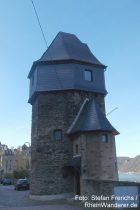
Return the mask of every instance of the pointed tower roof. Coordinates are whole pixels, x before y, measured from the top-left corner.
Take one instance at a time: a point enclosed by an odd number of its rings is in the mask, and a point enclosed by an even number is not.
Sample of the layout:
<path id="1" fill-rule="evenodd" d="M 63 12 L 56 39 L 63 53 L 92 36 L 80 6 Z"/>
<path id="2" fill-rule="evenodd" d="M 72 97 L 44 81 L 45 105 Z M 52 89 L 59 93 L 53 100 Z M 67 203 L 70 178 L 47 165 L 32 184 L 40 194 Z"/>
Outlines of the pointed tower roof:
<path id="1" fill-rule="evenodd" d="M 40 61 L 55 61 L 70 60 L 74 60 L 88 63 L 97 65 L 104 66 L 91 52 L 87 45 L 88 44 L 83 43 L 74 35 L 69 33 L 59 32 L 49 47 L 39 60 Z"/>
<path id="2" fill-rule="evenodd" d="M 105 131 L 114 133 L 116 135 L 120 133 L 110 124 L 110 123 L 103 112 L 101 112 L 101 111 L 94 99 L 92 101 L 88 101 L 84 102 L 84 104 L 80 110 L 78 114 L 76 119 L 74 121 L 72 125 L 68 130 L 67 133 L 69 134 L 73 134 L 79 132 L 99 131 Z"/>
<path id="3" fill-rule="evenodd" d="M 87 44 L 83 43 L 73 34 L 63 32 L 59 32 L 53 41 L 45 52 L 41 57 L 40 59 L 34 62 L 29 73 L 28 77 L 29 79 L 32 73 L 33 73 L 36 66 L 40 64 L 44 64 L 48 63 L 49 64 L 61 63 L 66 62 L 64 63 L 74 62 L 83 64 L 94 65 L 104 68 L 108 67 L 106 66 L 99 61 L 92 53 L 88 47 Z"/>

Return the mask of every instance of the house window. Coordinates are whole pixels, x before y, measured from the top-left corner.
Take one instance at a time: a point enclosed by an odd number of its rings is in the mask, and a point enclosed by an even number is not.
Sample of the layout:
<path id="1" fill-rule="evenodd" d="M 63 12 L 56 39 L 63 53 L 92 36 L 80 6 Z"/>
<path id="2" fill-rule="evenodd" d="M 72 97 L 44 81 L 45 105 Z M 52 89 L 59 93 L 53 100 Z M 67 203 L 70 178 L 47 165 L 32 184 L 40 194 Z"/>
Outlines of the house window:
<path id="1" fill-rule="evenodd" d="M 77 143 L 75 146 L 75 154 L 78 155 L 79 153 L 79 147 Z"/>
<path id="2" fill-rule="evenodd" d="M 84 73 L 84 77 L 86 81 L 93 81 L 92 75 L 92 71 L 90 70 L 85 70 Z"/>
<path id="3" fill-rule="evenodd" d="M 106 134 L 101 136 L 101 141 L 104 143 L 108 143 L 108 135 Z"/>
<path id="4" fill-rule="evenodd" d="M 54 135 L 54 140 L 62 140 L 62 130 L 58 129 L 60 130 L 54 130 L 54 134 L 53 137 Z"/>

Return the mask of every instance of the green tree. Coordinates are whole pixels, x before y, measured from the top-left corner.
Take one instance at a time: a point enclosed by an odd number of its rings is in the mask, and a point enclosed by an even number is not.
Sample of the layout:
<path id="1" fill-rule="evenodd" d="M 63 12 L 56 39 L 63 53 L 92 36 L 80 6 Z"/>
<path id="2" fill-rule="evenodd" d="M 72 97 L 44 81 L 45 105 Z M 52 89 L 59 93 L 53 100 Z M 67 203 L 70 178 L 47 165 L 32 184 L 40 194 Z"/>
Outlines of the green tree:
<path id="1" fill-rule="evenodd" d="M 23 178 L 27 177 L 25 178 L 29 178 L 29 170 L 23 169 L 19 169 L 21 170 L 14 170 L 13 173 L 13 178 L 18 179 Z"/>
<path id="2" fill-rule="evenodd" d="M 4 176 L 4 178 L 8 178 L 12 179 L 13 178 L 13 174 L 9 173 L 5 173 Z"/>

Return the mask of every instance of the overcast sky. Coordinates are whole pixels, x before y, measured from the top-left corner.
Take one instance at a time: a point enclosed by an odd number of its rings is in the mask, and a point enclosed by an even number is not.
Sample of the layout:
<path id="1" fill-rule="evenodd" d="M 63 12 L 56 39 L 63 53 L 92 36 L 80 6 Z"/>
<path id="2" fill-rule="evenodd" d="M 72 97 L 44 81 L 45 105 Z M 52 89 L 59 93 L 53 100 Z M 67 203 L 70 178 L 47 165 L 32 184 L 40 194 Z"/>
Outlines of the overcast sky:
<path id="1" fill-rule="evenodd" d="M 49 45 L 59 31 L 74 33 L 83 42 L 87 43 L 94 55 L 103 63 L 108 66 L 106 73 L 105 71 L 106 86 L 108 93 L 106 97 L 106 111 L 108 112 L 117 107 L 119 107 L 107 117 L 112 124 L 121 134 L 116 137 L 117 155 L 122 156 L 135 156 L 140 154 L 140 137 L 139 133 L 140 129 L 140 74 L 140 1 L 138 0 L 76 0 L 34 0 L 44 31 L 48 43 Z M 0 81 L 0 141 L 10 146 L 16 146 L 21 145 L 30 140 L 31 109 L 31 105 L 27 103 L 29 90 L 29 83 L 27 76 L 30 70 L 33 61 L 38 60 L 46 49 L 33 9 L 32 5 L 30 0 L 0 0 L 0 70 L 1 74 Z"/>

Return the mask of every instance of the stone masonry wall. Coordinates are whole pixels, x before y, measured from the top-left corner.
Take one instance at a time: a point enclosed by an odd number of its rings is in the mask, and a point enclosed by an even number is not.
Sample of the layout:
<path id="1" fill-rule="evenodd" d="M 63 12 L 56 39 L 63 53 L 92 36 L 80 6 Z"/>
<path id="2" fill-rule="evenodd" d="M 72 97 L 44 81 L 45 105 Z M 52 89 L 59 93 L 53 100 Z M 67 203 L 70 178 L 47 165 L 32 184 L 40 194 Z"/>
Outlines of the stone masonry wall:
<path id="1" fill-rule="evenodd" d="M 108 142 L 106 143 L 101 141 L 101 139 L 102 133 L 98 133 L 92 132 L 90 133 L 86 133 L 81 136 L 81 152 L 82 168 L 81 166 L 82 174 L 82 179 L 89 178 L 87 179 L 100 180 L 118 180 L 118 175 L 117 170 L 116 159 L 115 140 L 113 135 L 112 134 L 108 134 Z"/>
<path id="2" fill-rule="evenodd" d="M 32 140 L 31 163 L 32 167 L 31 172 L 31 195 L 46 195 L 66 193 L 70 193 L 74 191 L 73 186 L 73 177 L 71 176 L 64 178 L 62 172 L 62 167 L 68 163 L 72 157 L 73 154 L 72 143 L 66 133 L 67 130 L 71 124 L 80 108 L 81 105 L 86 97 L 91 98 L 95 97 L 95 100 L 96 100 L 102 109 L 104 109 L 104 97 L 96 97 L 95 96 L 94 93 L 90 93 L 81 91 L 60 91 L 56 92 L 44 92 L 38 94 L 32 105 Z M 63 132 L 61 141 L 57 140 L 58 141 L 54 140 L 53 135 L 53 131 L 56 129 L 61 129 Z"/>

